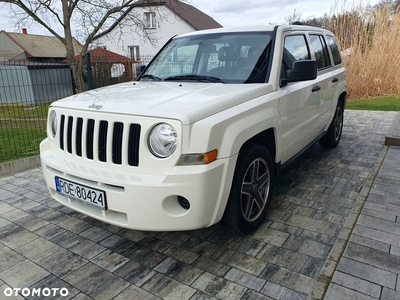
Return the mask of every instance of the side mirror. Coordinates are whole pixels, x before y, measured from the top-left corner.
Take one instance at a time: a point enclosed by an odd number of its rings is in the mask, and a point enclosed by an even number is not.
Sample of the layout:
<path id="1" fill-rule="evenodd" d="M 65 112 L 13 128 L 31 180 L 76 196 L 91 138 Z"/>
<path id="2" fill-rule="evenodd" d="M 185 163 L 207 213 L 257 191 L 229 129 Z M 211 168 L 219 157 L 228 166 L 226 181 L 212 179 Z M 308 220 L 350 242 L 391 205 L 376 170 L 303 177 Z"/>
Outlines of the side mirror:
<path id="1" fill-rule="evenodd" d="M 146 67 L 146 65 L 138 65 L 136 68 L 136 78 L 138 78 Z"/>
<path id="2" fill-rule="evenodd" d="M 314 60 L 300 60 L 298 61 L 294 61 L 292 64 L 292 69 L 286 71 L 286 78 L 281 78 L 280 82 L 280 86 L 282 87 L 287 85 L 287 83 L 292 82 L 304 81 L 316 79 L 318 70 L 317 62 Z"/>

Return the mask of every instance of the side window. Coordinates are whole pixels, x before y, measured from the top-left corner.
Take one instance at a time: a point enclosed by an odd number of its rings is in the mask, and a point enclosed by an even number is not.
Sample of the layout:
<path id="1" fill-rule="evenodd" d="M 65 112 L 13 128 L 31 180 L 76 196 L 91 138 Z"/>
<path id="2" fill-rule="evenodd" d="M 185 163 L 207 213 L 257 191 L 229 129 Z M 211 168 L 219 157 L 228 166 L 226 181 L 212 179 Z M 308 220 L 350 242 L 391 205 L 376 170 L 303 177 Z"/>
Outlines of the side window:
<path id="1" fill-rule="evenodd" d="M 303 35 L 292 35 L 285 37 L 283 53 L 283 59 L 282 63 L 283 63 L 284 70 L 288 70 L 292 68 L 292 63 L 297 60 L 306 60 L 310 59 L 310 55 L 305 36 Z"/>
<path id="2" fill-rule="evenodd" d="M 339 48 L 335 39 L 333 36 L 327 36 L 327 40 L 328 44 L 329 45 L 333 56 L 335 66 L 342 63 L 342 61 Z"/>
<path id="3" fill-rule="evenodd" d="M 321 35 L 310 35 L 310 37 L 312 45 L 315 55 L 319 71 L 320 70 L 331 66 L 331 63 L 326 43 L 323 36 Z"/>

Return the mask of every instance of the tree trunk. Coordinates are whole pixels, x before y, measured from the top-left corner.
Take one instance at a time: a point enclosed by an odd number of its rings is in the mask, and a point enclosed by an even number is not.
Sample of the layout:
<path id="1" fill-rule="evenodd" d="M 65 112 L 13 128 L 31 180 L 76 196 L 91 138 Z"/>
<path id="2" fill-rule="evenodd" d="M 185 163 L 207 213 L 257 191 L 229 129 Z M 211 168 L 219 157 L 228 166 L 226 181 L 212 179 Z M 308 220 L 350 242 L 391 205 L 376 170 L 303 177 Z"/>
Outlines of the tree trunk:
<path id="1" fill-rule="evenodd" d="M 69 6 L 70 1 L 66 0 L 62 0 L 62 6 L 64 23 L 64 27 L 66 54 L 68 65 L 70 66 L 75 84 L 76 92 L 79 93 L 84 91 L 83 69 L 84 63 L 84 58 L 82 57 L 84 53 L 80 53 L 81 57 L 77 60 L 75 57 L 74 40 L 72 36 L 71 25 L 70 19 L 71 21 L 72 10 Z"/>

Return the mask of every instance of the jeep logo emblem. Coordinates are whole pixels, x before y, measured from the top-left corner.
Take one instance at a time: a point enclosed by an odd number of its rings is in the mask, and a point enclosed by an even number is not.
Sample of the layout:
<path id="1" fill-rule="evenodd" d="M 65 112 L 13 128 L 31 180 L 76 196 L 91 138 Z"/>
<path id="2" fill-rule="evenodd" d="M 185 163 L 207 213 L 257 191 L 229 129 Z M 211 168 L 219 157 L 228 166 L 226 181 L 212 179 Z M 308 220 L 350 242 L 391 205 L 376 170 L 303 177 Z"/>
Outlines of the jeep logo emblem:
<path id="1" fill-rule="evenodd" d="M 102 108 L 104 106 L 102 105 L 98 105 L 94 103 L 88 106 L 89 109 L 94 109 L 98 110 Z"/>

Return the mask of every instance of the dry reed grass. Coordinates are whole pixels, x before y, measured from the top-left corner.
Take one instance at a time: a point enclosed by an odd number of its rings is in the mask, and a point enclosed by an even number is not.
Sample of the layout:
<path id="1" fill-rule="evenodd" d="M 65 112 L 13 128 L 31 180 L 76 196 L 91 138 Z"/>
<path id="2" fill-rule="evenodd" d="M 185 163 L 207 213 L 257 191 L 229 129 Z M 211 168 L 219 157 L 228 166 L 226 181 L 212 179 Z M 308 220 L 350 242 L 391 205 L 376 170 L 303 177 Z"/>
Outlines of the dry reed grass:
<path id="1" fill-rule="evenodd" d="M 392 12 L 389 7 L 371 9 L 360 3 L 349 11 L 345 11 L 342 5 L 342 12 L 331 14 L 339 17 L 330 19 L 330 28 L 335 34 L 344 53 L 343 58 L 344 64 L 347 70 L 347 79 L 349 99 L 358 99 L 385 95 L 400 94 L 400 12 Z"/>

